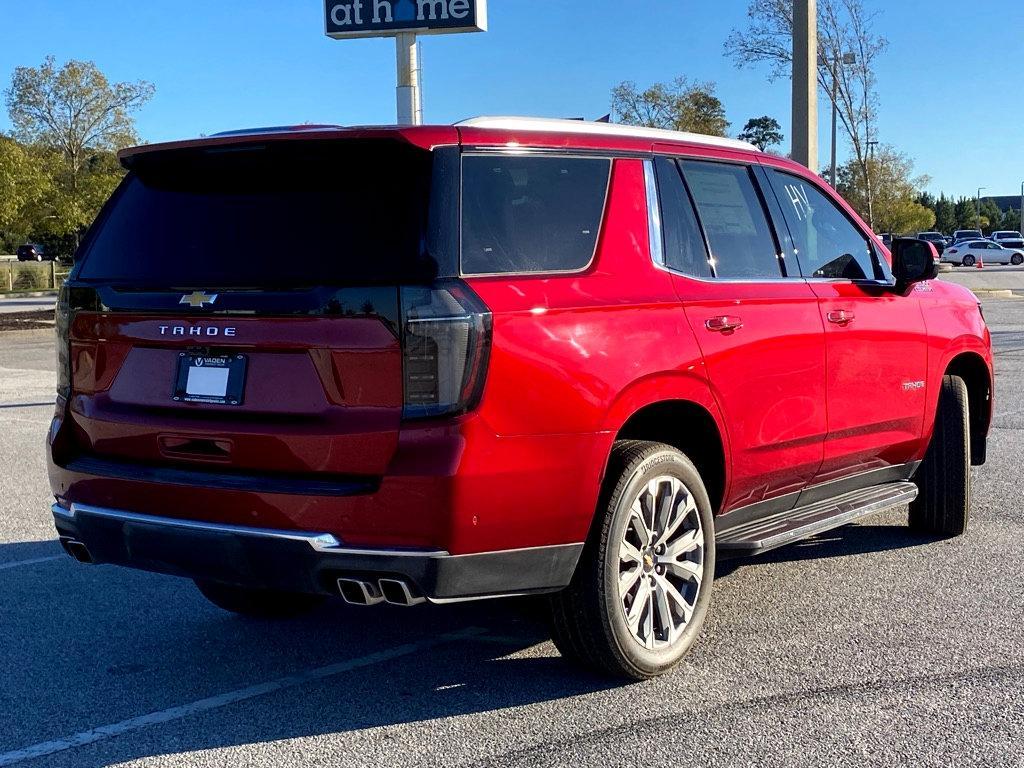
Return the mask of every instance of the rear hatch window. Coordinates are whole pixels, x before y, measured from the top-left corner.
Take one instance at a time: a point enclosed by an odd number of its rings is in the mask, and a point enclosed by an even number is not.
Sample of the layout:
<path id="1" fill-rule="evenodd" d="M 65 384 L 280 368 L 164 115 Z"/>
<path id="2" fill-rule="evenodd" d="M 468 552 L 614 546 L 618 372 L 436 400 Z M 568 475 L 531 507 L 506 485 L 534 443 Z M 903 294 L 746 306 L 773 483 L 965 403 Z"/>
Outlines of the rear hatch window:
<path id="1" fill-rule="evenodd" d="M 302 142 L 168 152 L 139 157 L 83 252 L 77 278 L 142 288 L 199 287 L 203 288 L 294 287 L 383 284 L 430 279 L 438 274 L 438 264 L 430 254 L 429 202 L 432 173 L 432 153 L 396 142 L 339 141 L 318 143 Z"/>

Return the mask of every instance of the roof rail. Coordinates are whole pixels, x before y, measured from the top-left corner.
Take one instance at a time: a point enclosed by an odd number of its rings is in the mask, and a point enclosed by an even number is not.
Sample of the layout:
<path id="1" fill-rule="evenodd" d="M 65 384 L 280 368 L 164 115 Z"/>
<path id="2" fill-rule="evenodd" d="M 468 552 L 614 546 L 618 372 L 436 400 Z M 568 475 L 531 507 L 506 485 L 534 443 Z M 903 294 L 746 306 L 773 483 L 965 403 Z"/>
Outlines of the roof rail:
<path id="1" fill-rule="evenodd" d="M 564 119 L 554 119 L 531 117 L 503 116 L 480 116 L 457 122 L 455 126 L 515 131 L 531 131 L 597 135 L 651 139 L 655 141 L 682 142 L 758 152 L 754 145 L 735 139 L 661 129 Z"/>
<path id="2" fill-rule="evenodd" d="M 281 133 L 291 133 L 305 131 L 315 131 L 337 129 L 342 129 L 344 126 L 332 124 L 304 124 L 300 125 L 262 127 L 238 129 L 214 133 L 209 137 L 224 137 Z"/>

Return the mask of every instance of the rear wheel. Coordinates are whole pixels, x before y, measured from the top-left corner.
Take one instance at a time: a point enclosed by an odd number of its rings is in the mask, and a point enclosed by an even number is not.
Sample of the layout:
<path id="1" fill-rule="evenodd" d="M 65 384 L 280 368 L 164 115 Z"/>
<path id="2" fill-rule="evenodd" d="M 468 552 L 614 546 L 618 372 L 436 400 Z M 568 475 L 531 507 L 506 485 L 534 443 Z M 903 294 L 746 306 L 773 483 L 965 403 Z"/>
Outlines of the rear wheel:
<path id="1" fill-rule="evenodd" d="M 961 263 L 963 267 L 972 267 L 975 265 L 976 261 L 975 257 L 971 255 L 966 255 L 963 259 Z"/>
<path id="2" fill-rule="evenodd" d="M 919 489 L 919 495 L 910 505 L 909 525 L 914 530 L 926 534 L 954 537 L 965 533 L 968 525 L 970 505 L 970 441 L 968 392 L 965 382 L 958 376 L 945 376 L 942 383 L 933 436 L 924 460 L 913 479 Z"/>
<path id="3" fill-rule="evenodd" d="M 201 593 L 213 604 L 225 610 L 243 615 L 264 618 L 284 618 L 297 616 L 312 610 L 324 602 L 325 596 L 300 593 L 292 593 L 250 588 L 210 581 L 195 580 L 196 585 Z"/>
<path id="4" fill-rule="evenodd" d="M 569 588 L 549 599 L 554 642 L 564 657 L 618 677 L 645 679 L 667 672 L 688 652 L 699 635 L 707 610 L 714 573 L 715 555 L 713 520 L 707 493 L 695 466 L 679 451 L 667 445 L 637 441 L 623 441 L 615 444 L 592 533 Z"/>

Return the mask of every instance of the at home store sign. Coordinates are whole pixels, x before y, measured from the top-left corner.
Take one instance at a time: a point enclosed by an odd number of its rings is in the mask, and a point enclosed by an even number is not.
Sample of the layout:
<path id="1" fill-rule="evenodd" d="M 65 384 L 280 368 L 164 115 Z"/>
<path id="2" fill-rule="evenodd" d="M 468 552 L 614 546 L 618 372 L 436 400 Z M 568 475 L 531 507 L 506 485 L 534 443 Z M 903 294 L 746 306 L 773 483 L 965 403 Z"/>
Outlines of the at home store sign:
<path id="1" fill-rule="evenodd" d="M 328 36 L 336 39 L 358 37 L 392 36 L 405 32 L 420 34 L 437 34 L 487 31 L 486 0 L 325 0 L 325 31 Z"/>

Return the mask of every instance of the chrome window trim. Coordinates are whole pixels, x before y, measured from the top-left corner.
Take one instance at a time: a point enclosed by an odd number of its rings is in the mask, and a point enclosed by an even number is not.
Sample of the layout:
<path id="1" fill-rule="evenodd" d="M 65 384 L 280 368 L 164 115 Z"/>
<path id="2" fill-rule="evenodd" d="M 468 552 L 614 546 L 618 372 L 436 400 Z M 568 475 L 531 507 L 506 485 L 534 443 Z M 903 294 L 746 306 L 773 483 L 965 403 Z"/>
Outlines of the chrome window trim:
<path id="1" fill-rule="evenodd" d="M 643 160 L 646 197 L 650 255 L 655 266 L 667 268 L 664 249 L 664 237 L 662 222 L 659 192 L 655 174 L 654 163 L 652 159 Z"/>
<path id="2" fill-rule="evenodd" d="M 460 157 L 459 178 L 459 228 L 458 261 L 459 277 L 464 279 L 545 276 L 569 276 L 582 274 L 590 270 L 594 264 L 603 233 L 608 211 L 611 184 L 616 158 L 604 153 L 593 155 L 580 154 L 575 152 L 538 152 L 529 147 L 519 148 L 505 146 L 494 152 L 471 151 L 462 153 Z M 462 161 L 465 157 L 486 156 L 489 155 L 507 155 L 513 157 L 521 157 L 534 155 L 540 157 L 566 159 L 606 160 L 608 165 L 603 204 L 593 249 L 589 261 L 580 268 L 569 270 L 510 271 L 487 273 L 466 273 L 463 269 L 463 257 L 464 165 Z"/>

